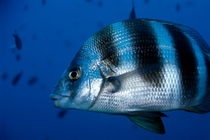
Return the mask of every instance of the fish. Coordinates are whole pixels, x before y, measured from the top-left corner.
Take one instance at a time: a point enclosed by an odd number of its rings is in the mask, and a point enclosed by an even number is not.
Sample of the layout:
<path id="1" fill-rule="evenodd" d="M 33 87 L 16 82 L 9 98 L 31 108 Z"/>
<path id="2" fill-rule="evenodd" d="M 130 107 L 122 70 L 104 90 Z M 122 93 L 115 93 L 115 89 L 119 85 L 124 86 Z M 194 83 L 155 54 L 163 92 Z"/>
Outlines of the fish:
<path id="1" fill-rule="evenodd" d="M 177 12 L 180 12 L 181 8 L 181 5 L 178 3 L 177 3 L 175 8 Z"/>
<path id="2" fill-rule="evenodd" d="M 159 134 L 164 134 L 166 131 L 162 118 L 167 118 L 166 112 L 181 110 L 194 113 L 203 114 L 210 112 L 210 49 L 207 43 L 199 33 L 190 27 L 172 22 L 153 19 L 146 19 L 140 18 L 138 19 L 130 19 L 121 21 L 107 26 L 94 34 L 83 43 L 73 59 L 68 66 L 59 80 L 50 96 L 54 103 L 55 107 L 66 109 L 74 109 L 90 111 L 115 115 L 122 115 L 127 117 L 132 122 L 146 130 Z"/>
<path id="3" fill-rule="evenodd" d="M 0 76 L 3 81 L 4 79 L 4 81 L 8 79 L 9 76 L 8 73 L 5 72 Z"/>
<path id="4" fill-rule="evenodd" d="M 103 7 L 103 1 L 100 1 L 96 4 L 100 7 Z"/>
<path id="5" fill-rule="evenodd" d="M 87 2 L 92 2 L 92 0 L 84 0 Z"/>
<path id="6" fill-rule="evenodd" d="M 17 50 L 21 50 L 22 48 L 22 41 L 18 34 L 16 33 L 13 34 L 13 35 L 15 42 L 15 46 Z"/>
<path id="7" fill-rule="evenodd" d="M 44 7 L 47 3 L 47 0 L 41 0 L 41 3 Z"/>
<path id="8" fill-rule="evenodd" d="M 144 3 L 147 4 L 151 1 L 149 0 L 144 0 Z"/>
<path id="9" fill-rule="evenodd" d="M 60 111 L 59 111 L 57 115 L 59 119 L 60 118 L 64 118 L 68 112 L 68 111 L 64 109 Z"/>
<path id="10" fill-rule="evenodd" d="M 38 79 L 36 76 L 31 76 L 33 77 L 30 77 L 27 83 L 30 87 L 31 86 L 37 83 Z"/>
<path id="11" fill-rule="evenodd" d="M 29 6 L 26 4 L 25 6 L 24 4 L 23 11 L 25 11 L 25 12 L 29 10 Z"/>
<path id="12" fill-rule="evenodd" d="M 16 61 L 20 61 L 21 59 L 21 55 L 20 54 L 16 54 L 15 57 Z"/>
<path id="13" fill-rule="evenodd" d="M 15 86 L 17 85 L 20 80 L 22 76 L 22 72 L 18 72 L 20 73 L 17 73 L 14 77 L 12 81 L 12 85 Z"/>

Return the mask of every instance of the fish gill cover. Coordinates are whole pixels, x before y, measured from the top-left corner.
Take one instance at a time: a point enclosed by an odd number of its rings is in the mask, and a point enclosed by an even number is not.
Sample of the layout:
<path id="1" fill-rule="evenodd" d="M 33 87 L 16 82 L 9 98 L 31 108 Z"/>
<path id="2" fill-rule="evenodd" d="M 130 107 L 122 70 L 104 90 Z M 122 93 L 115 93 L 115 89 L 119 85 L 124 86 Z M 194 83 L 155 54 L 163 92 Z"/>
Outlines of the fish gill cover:
<path id="1" fill-rule="evenodd" d="M 49 96 L 56 83 L 62 74 L 63 70 L 67 67 L 83 43 L 93 34 L 106 26 L 116 22 L 128 19 L 133 5 L 131 0 L 65 0 L 61 1 L 51 0 L 39 0 L 35 1 L 25 0 L 18 1 L 12 0 L 0 0 L 0 85 L 0 140 L 47 140 L 67 140 L 72 139 L 76 140 L 91 139 L 118 139 L 122 140 L 133 139 L 157 139 L 165 140 L 172 139 L 188 139 L 195 140 L 199 139 L 208 140 L 210 139 L 209 133 L 210 129 L 209 114 L 201 115 L 179 111 L 165 112 L 169 117 L 163 117 L 164 124 L 168 132 L 164 135 L 158 135 L 144 130 L 138 127 L 123 116 L 118 116 L 74 110 L 67 110 L 57 109 L 53 106 Z M 164 20 L 186 25 L 194 28 L 201 34 L 208 44 L 210 44 L 210 32 L 209 27 L 210 23 L 209 16 L 210 2 L 207 0 L 200 1 L 190 0 L 173 0 L 169 1 L 161 0 L 135 0 L 135 10 L 137 18 L 146 18 Z"/>

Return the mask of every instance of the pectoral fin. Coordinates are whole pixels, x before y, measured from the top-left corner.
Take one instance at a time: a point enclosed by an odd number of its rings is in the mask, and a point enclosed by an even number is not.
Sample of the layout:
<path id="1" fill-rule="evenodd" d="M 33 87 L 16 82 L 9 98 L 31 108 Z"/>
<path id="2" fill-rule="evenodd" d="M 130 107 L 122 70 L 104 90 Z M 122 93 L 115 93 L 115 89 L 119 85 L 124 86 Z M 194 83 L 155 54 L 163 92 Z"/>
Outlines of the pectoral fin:
<path id="1" fill-rule="evenodd" d="M 100 74 L 103 79 L 103 86 L 101 88 L 108 93 L 113 93 L 117 92 L 120 88 L 121 87 L 121 83 L 119 77 L 120 76 L 114 76 L 115 72 L 114 71 L 111 67 L 111 66 L 107 64 L 105 65 L 101 65 L 99 68 Z M 103 62 L 104 64 L 106 63 L 104 62 Z"/>
<path id="2" fill-rule="evenodd" d="M 164 134 L 165 132 L 164 124 L 163 123 L 161 119 L 161 117 L 165 117 L 166 115 L 162 113 L 158 112 L 150 113 L 150 112 L 148 113 L 143 114 L 145 113 L 143 113 L 137 116 L 136 115 L 134 116 L 132 115 L 128 116 L 129 120 L 130 120 L 136 124 L 137 125 L 149 131 L 154 132 L 160 134 Z"/>

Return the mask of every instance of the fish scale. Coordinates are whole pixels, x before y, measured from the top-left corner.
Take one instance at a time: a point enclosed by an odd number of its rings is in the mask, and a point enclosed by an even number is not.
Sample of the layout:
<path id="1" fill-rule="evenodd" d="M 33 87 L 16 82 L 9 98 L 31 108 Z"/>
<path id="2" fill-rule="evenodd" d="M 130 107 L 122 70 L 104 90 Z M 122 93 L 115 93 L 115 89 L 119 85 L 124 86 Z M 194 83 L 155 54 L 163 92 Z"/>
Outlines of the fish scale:
<path id="1" fill-rule="evenodd" d="M 177 93 L 179 89 L 177 89 L 177 83 L 179 83 L 179 79 L 177 79 L 177 73 L 172 69 L 166 69 L 168 74 L 164 79 L 165 80 L 163 81 L 167 83 L 162 87 L 157 87 L 154 85 L 150 85 L 148 84 L 142 79 L 135 74 L 133 76 L 129 75 L 129 77 L 124 82 L 121 78 L 122 83 L 121 83 L 123 86 L 121 90 L 116 93 L 112 94 L 108 94 L 105 92 L 101 91 L 101 94 L 100 94 L 98 99 L 95 104 L 95 105 L 90 109 L 94 111 L 97 110 L 108 112 L 125 113 L 131 111 L 129 110 L 142 111 L 153 111 L 158 108 L 161 111 L 168 110 L 173 107 L 175 109 L 179 107 L 179 95 L 178 97 L 176 93 Z M 117 102 L 121 102 L 121 104 L 113 104 L 116 102 L 110 102 L 110 98 L 114 98 Z M 112 105 L 112 107 L 110 108 L 105 108 L 108 110 L 103 110 L 99 107 L 108 106 L 109 106 Z M 169 82 L 167 82 L 167 79 L 173 79 Z M 129 99 L 129 98 L 133 98 L 134 99 Z M 121 98 L 124 97 L 123 99 Z M 119 99 L 120 101 L 117 100 Z"/>
<path id="2" fill-rule="evenodd" d="M 207 44 L 197 32 L 186 26 L 158 20 L 148 19 L 131 19 L 109 25 L 100 31 L 91 36 L 81 47 L 79 51 L 65 72 L 55 89 L 52 97 L 57 107 L 71 109 L 76 109 L 107 113 L 127 116 L 133 122 L 139 126 L 156 133 L 164 133 L 165 131 L 161 117 L 167 116 L 160 112 L 175 110 L 185 110 L 189 112 L 200 113 L 205 113 L 210 112 L 210 95 L 209 91 L 210 79 L 210 52 Z M 72 81 L 72 72 L 75 73 Z"/>

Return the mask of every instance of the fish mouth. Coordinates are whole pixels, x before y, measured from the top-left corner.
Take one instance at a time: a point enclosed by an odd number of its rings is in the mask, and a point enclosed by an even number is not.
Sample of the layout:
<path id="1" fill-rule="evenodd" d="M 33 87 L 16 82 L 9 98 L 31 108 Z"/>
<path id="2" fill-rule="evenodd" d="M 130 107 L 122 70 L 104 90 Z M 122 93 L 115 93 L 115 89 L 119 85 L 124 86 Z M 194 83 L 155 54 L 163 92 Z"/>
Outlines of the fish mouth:
<path id="1" fill-rule="evenodd" d="M 66 108 L 67 103 L 68 104 L 71 97 L 71 93 L 70 95 L 71 92 L 68 90 L 54 90 L 50 95 L 50 99 L 53 100 L 54 104 L 55 107 L 62 108 Z"/>
<path id="2" fill-rule="evenodd" d="M 61 99 L 62 97 L 66 97 L 70 98 L 71 96 L 70 95 L 70 91 L 68 90 L 54 90 L 50 95 L 51 100 L 55 100 L 53 101 Z"/>
<path id="3" fill-rule="evenodd" d="M 55 101 L 54 102 L 54 106 L 58 108 L 68 108 L 67 105 L 68 101 L 69 103 L 70 96 L 68 95 L 55 94 L 51 94 L 50 96 L 51 100 Z"/>
<path id="4" fill-rule="evenodd" d="M 50 94 L 50 99 L 54 101 L 61 99 L 62 97 L 66 97 L 70 98 L 70 96 L 69 95 L 55 94 Z"/>

